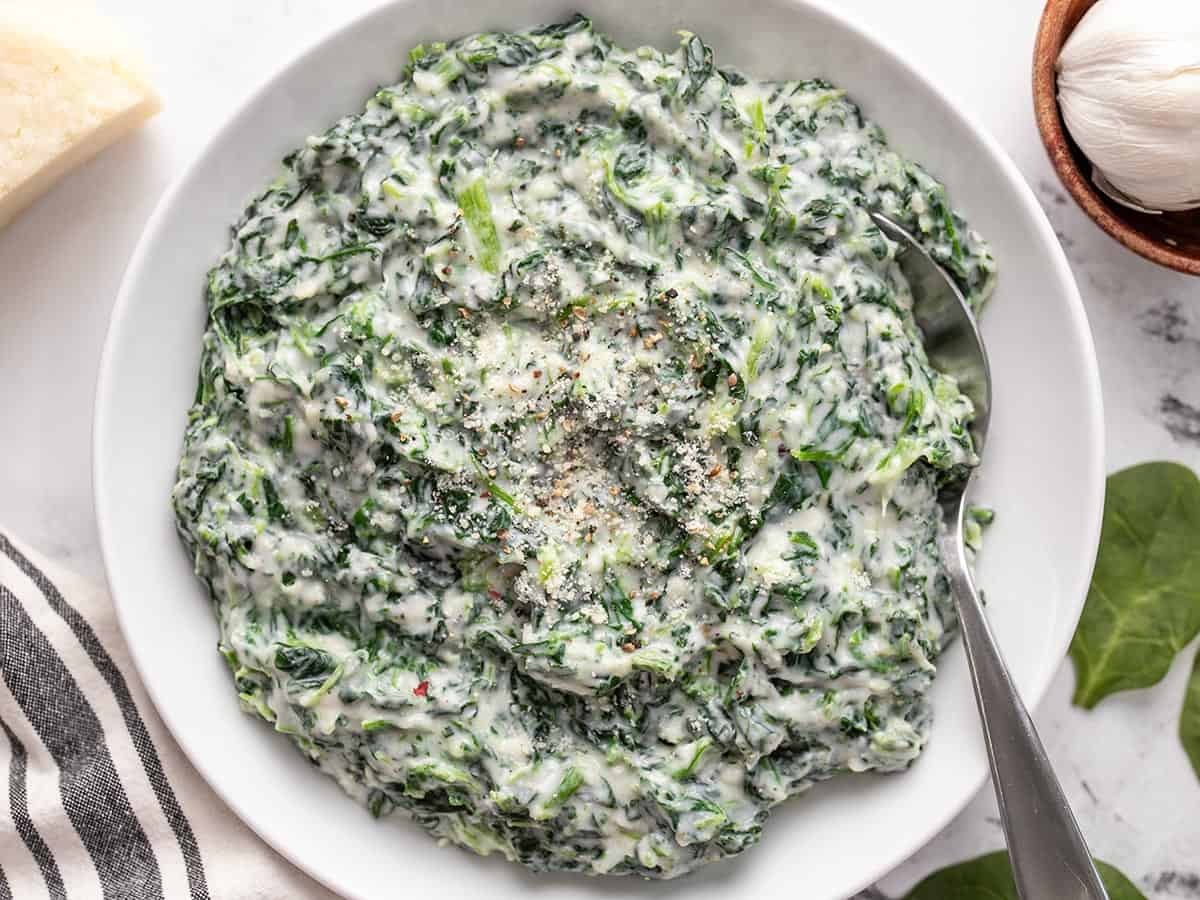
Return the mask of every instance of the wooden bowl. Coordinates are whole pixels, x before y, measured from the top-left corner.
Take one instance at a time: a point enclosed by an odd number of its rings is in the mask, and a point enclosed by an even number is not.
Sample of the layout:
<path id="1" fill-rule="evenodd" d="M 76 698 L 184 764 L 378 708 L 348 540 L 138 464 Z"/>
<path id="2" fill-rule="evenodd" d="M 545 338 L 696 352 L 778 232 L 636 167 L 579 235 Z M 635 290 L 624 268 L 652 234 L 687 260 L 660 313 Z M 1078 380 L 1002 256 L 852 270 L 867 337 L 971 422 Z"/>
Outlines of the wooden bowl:
<path id="1" fill-rule="evenodd" d="M 1064 42 L 1086 12 L 1098 0 L 1048 0 L 1040 24 L 1034 49 L 1033 88 L 1035 114 L 1042 140 L 1054 168 L 1066 188 L 1087 214 L 1107 233 L 1137 253 L 1159 264 L 1193 275 L 1200 275 L 1200 210 L 1157 214 L 1140 213 L 1117 203 L 1097 190 L 1091 180 L 1091 165 L 1067 132 L 1058 106 L 1055 65 Z"/>

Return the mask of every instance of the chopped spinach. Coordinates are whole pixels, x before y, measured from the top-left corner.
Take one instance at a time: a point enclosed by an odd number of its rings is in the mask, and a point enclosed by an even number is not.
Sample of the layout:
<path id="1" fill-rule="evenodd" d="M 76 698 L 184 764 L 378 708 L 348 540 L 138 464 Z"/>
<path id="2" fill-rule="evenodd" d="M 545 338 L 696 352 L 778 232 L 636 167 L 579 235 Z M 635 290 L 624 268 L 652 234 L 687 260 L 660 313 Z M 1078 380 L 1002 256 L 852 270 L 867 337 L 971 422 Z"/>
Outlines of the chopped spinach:
<path id="1" fill-rule="evenodd" d="M 773 806 L 839 772 L 903 772 L 928 741 L 933 663 L 958 626 L 937 548 L 939 479 L 978 462 L 967 435 L 971 403 L 930 367 L 911 316 L 909 288 L 868 212 L 884 209 L 948 266 L 977 309 L 988 297 L 996 270 L 988 247 L 949 206 L 941 184 L 891 149 L 840 90 L 818 80 L 765 83 L 716 65 L 712 48 L 688 32 L 674 51 L 625 50 L 580 17 L 517 34 L 485 33 L 414 48 L 401 78 L 288 156 L 277 179 L 247 206 L 206 283 L 209 321 L 173 499 L 177 523 L 211 596 L 241 707 L 268 722 L 379 817 L 403 809 L 436 838 L 540 869 L 671 877 L 753 846 Z"/>

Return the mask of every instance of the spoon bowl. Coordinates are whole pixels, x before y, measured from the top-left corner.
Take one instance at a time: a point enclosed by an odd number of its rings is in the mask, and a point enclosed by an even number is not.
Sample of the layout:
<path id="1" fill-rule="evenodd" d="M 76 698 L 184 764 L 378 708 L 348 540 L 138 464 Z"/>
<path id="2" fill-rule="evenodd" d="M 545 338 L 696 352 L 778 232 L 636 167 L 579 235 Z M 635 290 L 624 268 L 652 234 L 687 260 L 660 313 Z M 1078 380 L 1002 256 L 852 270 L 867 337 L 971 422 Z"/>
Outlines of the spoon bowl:
<path id="1" fill-rule="evenodd" d="M 945 521 L 939 535 L 939 546 L 957 608 L 999 808 L 1017 888 L 1022 900 L 1107 900 L 1107 894 L 1062 789 L 999 650 L 974 583 L 964 537 L 967 492 L 974 469 L 946 482 L 938 493 Z M 871 214 L 879 230 L 899 245 L 896 258 L 912 289 L 914 319 L 922 332 L 932 365 L 953 378 L 976 407 L 970 429 L 976 452 L 982 457 L 991 411 L 990 369 L 982 336 L 970 307 L 951 278 L 908 233 L 882 214 Z"/>
<path id="2" fill-rule="evenodd" d="M 983 339 L 969 305 L 956 284 L 908 232 L 882 214 L 873 212 L 872 217 L 878 229 L 900 246 L 897 262 L 909 283 L 914 299 L 913 313 L 917 326 L 921 330 L 927 355 L 936 369 L 955 378 L 960 391 L 970 399 L 974 408 L 974 417 L 969 426 L 976 453 L 982 455 L 990 418 L 992 404 L 990 367 Z"/>

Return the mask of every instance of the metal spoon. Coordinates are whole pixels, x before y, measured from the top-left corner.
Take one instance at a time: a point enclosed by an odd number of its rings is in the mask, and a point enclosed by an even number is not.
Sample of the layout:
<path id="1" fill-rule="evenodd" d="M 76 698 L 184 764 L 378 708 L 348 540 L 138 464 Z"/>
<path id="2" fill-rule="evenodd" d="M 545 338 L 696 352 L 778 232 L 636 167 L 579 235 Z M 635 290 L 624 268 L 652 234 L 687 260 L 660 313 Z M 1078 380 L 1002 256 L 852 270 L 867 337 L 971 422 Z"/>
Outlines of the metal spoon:
<path id="1" fill-rule="evenodd" d="M 965 496 L 971 476 L 943 487 L 938 495 L 946 525 L 938 541 L 958 611 L 1000 812 L 1018 892 L 1024 900 L 1107 900 L 1107 895 L 1071 809 L 999 651 L 967 564 L 964 537 Z M 956 378 L 961 390 L 972 400 L 977 414 L 970 428 L 976 451 L 982 456 L 990 416 L 991 386 L 987 355 L 975 319 L 957 286 L 908 233 L 880 213 L 871 214 L 880 231 L 900 245 L 896 258 L 913 291 L 915 319 L 924 336 L 928 356 L 936 368 Z"/>

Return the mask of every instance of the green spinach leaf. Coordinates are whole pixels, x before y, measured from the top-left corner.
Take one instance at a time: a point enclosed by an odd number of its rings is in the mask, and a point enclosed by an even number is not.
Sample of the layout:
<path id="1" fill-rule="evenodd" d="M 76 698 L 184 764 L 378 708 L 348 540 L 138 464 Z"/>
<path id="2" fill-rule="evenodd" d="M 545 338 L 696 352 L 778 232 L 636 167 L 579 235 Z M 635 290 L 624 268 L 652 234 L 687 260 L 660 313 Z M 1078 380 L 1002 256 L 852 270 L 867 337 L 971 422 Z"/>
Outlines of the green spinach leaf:
<path id="1" fill-rule="evenodd" d="M 1200 482 L 1190 469 L 1174 463 L 1152 462 L 1121 470 L 1108 478 L 1100 551 L 1085 607 L 1070 649 L 1078 677 L 1073 702 L 1089 709 L 1110 693 L 1152 685 L 1163 677 L 1176 654 L 1200 631 Z"/>
<path id="2" fill-rule="evenodd" d="M 1188 683 L 1180 718 L 1179 735 L 1188 756 L 1197 775 L 1200 776 L 1200 653 L 1198 651 Z"/>
<path id="3" fill-rule="evenodd" d="M 916 885 L 903 900 L 1019 900 L 1007 853 L 999 851 L 947 867 L 932 874 Z M 1118 870 L 1097 860 L 1097 867 L 1111 900 L 1145 900 L 1144 894 Z"/>
<path id="4" fill-rule="evenodd" d="M 698 37 L 693 35 L 686 42 L 684 46 L 684 60 L 689 82 L 682 95 L 684 100 L 691 100 L 696 96 L 713 72 L 713 51 Z"/>

